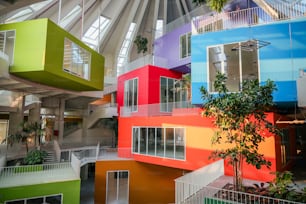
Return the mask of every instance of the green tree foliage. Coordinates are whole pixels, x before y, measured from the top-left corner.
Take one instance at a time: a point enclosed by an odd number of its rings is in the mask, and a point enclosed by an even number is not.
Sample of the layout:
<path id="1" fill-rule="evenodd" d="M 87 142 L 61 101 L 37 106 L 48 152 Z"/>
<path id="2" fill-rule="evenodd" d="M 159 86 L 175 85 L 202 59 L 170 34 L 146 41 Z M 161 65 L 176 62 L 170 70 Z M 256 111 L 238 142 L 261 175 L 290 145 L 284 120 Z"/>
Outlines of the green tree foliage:
<path id="1" fill-rule="evenodd" d="M 229 1 L 227 0 L 195 0 L 191 1 L 196 5 L 199 5 L 206 4 L 213 10 L 219 12 L 221 12 L 223 7 L 224 7 L 224 5 Z"/>
<path id="2" fill-rule="evenodd" d="M 41 128 L 41 124 L 37 122 L 30 123 L 26 121 L 21 124 L 20 129 L 15 134 L 11 134 L 6 138 L 5 139 L 2 143 L 6 142 L 8 146 L 13 146 L 14 143 L 21 143 L 25 144 L 27 153 L 29 152 L 29 140 L 34 140 L 35 144 L 36 144 L 37 142 L 39 147 L 41 144 L 41 138 L 44 130 Z"/>
<path id="3" fill-rule="evenodd" d="M 137 35 L 134 41 L 135 45 L 136 43 L 137 48 L 137 52 L 140 53 L 142 52 L 144 55 L 145 51 L 146 53 L 148 48 L 147 47 L 148 42 L 147 38 L 140 36 L 142 35 Z"/>
<path id="4" fill-rule="evenodd" d="M 47 152 L 46 151 L 34 149 L 27 153 L 26 157 L 24 159 L 24 164 L 29 165 L 42 164 L 44 160 L 44 159 L 47 155 Z"/>
<path id="5" fill-rule="evenodd" d="M 275 126 L 266 119 L 266 113 L 273 105 L 272 91 L 276 90 L 275 85 L 272 81 L 268 80 L 264 85 L 260 86 L 258 80 L 247 80 L 243 82 L 241 92 L 229 92 L 226 86 L 226 82 L 227 78 L 224 74 L 218 73 L 214 83 L 214 87 L 217 93 L 209 93 L 203 86 L 201 89 L 202 99 L 204 100 L 203 111 L 203 116 L 212 118 L 217 129 L 212 139 L 212 144 L 227 143 L 231 145 L 226 149 L 220 150 L 216 150 L 212 155 L 213 158 L 220 158 L 227 159 L 233 167 L 234 173 L 234 186 L 236 190 L 240 190 L 242 186 L 242 165 L 243 161 L 260 169 L 263 165 L 269 167 L 272 163 L 266 160 L 263 155 L 258 152 L 258 148 L 260 143 L 264 142 L 263 133 L 268 131 L 272 134 L 279 134 L 279 132 Z"/>

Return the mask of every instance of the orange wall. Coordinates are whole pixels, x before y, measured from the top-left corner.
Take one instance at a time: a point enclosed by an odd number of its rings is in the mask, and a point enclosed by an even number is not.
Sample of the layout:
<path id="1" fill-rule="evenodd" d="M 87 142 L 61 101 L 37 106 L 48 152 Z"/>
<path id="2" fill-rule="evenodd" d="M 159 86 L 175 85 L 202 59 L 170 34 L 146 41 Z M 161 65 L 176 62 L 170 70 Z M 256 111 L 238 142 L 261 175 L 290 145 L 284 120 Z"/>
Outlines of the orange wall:
<path id="1" fill-rule="evenodd" d="M 213 160 L 209 159 L 211 152 L 217 148 L 220 149 L 228 147 L 228 144 L 218 145 L 211 145 L 211 139 L 214 133 L 213 125 L 210 119 L 202 117 L 199 113 L 199 115 L 172 116 L 152 117 L 135 117 L 119 118 L 119 129 L 118 148 L 130 148 L 132 144 L 132 126 L 157 127 L 185 127 L 186 131 L 186 160 L 177 160 L 136 154 L 132 155 L 135 160 L 148 163 L 176 168 L 180 168 L 188 170 L 194 170 L 213 162 Z M 259 145 L 259 153 L 263 153 L 266 159 L 272 162 L 270 169 L 263 167 L 260 171 L 250 165 L 245 164 L 244 167 L 245 172 L 244 177 L 251 179 L 260 179 L 266 181 L 273 179 L 273 175 L 269 173 L 272 171 L 276 171 L 276 154 L 278 147 L 276 143 L 276 137 L 269 134 L 265 138 L 265 142 Z M 232 175 L 232 170 L 229 165 L 224 174 Z M 273 114 L 269 114 L 267 118 L 273 121 Z"/>
<path id="2" fill-rule="evenodd" d="M 96 161 L 95 180 L 95 204 L 104 204 L 106 199 L 106 179 L 107 171 L 116 170 L 129 170 L 129 204 L 150 204 L 148 203 L 155 204 L 175 203 L 175 184 L 174 179 L 175 179 L 183 175 L 183 170 L 165 167 L 157 165 L 153 165 L 139 162 L 131 160 L 123 160 L 119 161 Z"/>

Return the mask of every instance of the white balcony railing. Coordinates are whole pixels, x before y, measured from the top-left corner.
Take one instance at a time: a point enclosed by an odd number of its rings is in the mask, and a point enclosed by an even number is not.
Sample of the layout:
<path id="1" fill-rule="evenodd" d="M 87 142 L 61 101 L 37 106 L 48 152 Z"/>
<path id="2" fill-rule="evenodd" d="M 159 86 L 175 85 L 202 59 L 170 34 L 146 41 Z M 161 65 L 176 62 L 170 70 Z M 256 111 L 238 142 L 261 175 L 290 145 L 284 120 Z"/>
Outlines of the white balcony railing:
<path id="1" fill-rule="evenodd" d="M 165 68 L 169 68 L 168 65 L 168 60 L 165 58 L 159 57 L 152 55 L 148 54 L 146 55 L 128 63 L 119 70 L 118 75 L 120 75 L 131 71 L 144 66 L 147 65 L 152 65 Z"/>
<path id="2" fill-rule="evenodd" d="M 223 203 L 230 204 L 234 203 L 243 204 L 241 203 L 248 204 L 302 204 L 302 202 L 297 202 L 281 199 L 274 198 L 270 197 L 262 196 L 258 194 L 254 194 L 236 191 L 206 186 L 184 201 L 182 202 L 176 202 L 176 204 L 184 203 L 185 204 L 212 204 Z"/>
<path id="3" fill-rule="evenodd" d="M 120 108 L 120 116 L 123 117 L 133 117 L 137 116 L 139 117 L 143 117 L 148 116 L 146 117 L 153 116 L 168 116 L 173 115 L 171 116 L 186 115 L 199 115 L 200 108 L 197 107 L 186 101 L 182 101 L 180 102 L 164 103 L 150 104 L 142 105 L 138 105 L 135 112 L 135 106 L 133 112 L 131 107 L 128 107 L 124 106 Z"/>
<path id="4" fill-rule="evenodd" d="M 194 171 L 187 174 L 175 180 L 175 195 L 176 203 L 183 203 L 189 198 L 194 195 L 205 186 L 217 179 L 219 177 L 224 175 L 224 160 L 220 160 Z M 202 202 L 203 204 L 203 199 Z"/>
<path id="5" fill-rule="evenodd" d="M 88 163 L 96 162 L 98 160 L 118 160 L 131 159 L 132 157 L 132 153 L 131 148 L 114 148 L 102 146 L 99 144 L 96 146 L 83 147 L 79 148 L 65 149 L 61 150 L 61 161 L 65 162 L 72 161 L 73 156 L 80 161 L 80 165 L 82 166 Z"/>
<path id="6" fill-rule="evenodd" d="M 63 163 L 54 163 L 50 164 L 34 165 L 28 165 L 16 166 L 2 167 L 1 170 L 1 176 L 6 177 L 14 176 L 19 175 L 26 174 L 30 172 L 44 172 L 56 169 L 70 168 L 71 166 L 70 162 L 65 162 Z M 47 174 L 51 176 L 53 175 Z"/>
<path id="7" fill-rule="evenodd" d="M 258 24 L 264 24 L 273 22 L 283 20 L 291 19 L 305 16 L 306 12 L 306 4 L 300 2 L 288 4 L 289 3 L 275 4 L 267 4 L 271 12 L 267 13 L 267 9 L 256 7 L 240 10 L 229 12 L 224 12 L 215 14 L 211 16 L 202 16 L 194 17 L 192 21 L 192 34 L 194 35 L 206 32 L 211 32 L 215 31 L 248 26 Z"/>
<path id="8" fill-rule="evenodd" d="M 29 185 L 42 183 L 58 181 L 63 180 L 70 180 L 79 179 L 79 175 L 75 168 L 73 168 L 73 163 L 69 162 L 62 163 L 43 164 L 39 165 L 26 165 L 18 166 L 0 167 L 0 187 L 8 187 L 25 185 Z"/>

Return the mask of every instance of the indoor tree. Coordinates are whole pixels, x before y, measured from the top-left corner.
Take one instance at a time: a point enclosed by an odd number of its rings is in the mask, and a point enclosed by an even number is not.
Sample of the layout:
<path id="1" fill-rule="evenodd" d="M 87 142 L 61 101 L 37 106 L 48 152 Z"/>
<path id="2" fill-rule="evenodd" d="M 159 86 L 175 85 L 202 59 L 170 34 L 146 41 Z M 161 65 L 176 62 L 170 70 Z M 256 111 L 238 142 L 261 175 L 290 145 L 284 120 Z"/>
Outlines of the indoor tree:
<path id="1" fill-rule="evenodd" d="M 20 126 L 20 128 L 15 134 L 11 134 L 6 138 L 5 139 L 2 143 L 6 142 L 8 146 L 13 146 L 14 143 L 21 143 L 25 144 L 27 154 L 29 151 L 29 142 L 32 140 L 34 140 L 34 142 L 37 148 L 40 149 L 41 141 L 42 136 L 44 131 L 41 127 L 41 125 L 39 122 L 35 122 L 31 123 L 31 122 L 24 121 Z"/>
<path id="2" fill-rule="evenodd" d="M 217 129 L 214 136 L 212 138 L 212 144 L 219 144 L 224 143 L 229 144 L 227 149 L 218 149 L 213 152 L 211 156 L 214 158 L 221 158 L 229 161 L 233 168 L 234 173 L 233 182 L 235 190 L 241 190 L 242 184 L 242 164 L 245 162 L 256 167 L 259 170 L 263 165 L 269 167 L 271 166 L 271 162 L 265 159 L 263 154 L 260 154 L 258 150 L 259 144 L 264 141 L 263 134 L 279 134 L 279 132 L 273 124 L 267 120 L 265 113 L 273 106 L 273 100 L 272 93 L 276 88 L 274 82 L 268 80 L 264 85 L 260 85 L 258 80 L 247 80 L 243 81 L 240 92 L 230 92 L 226 86 L 226 82 L 227 78 L 224 74 L 218 73 L 215 80 L 214 85 L 216 93 L 211 93 L 203 87 L 201 87 L 202 100 L 204 100 L 203 109 L 203 116 L 212 118 Z"/>
<path id="3" fill-rule="evenodd" d="M 227 0 L 195 0 L 191 1 L 196 5 L 199 5 L 206 4 L 213 10 L 219 12 L 221 12 L 223 7 L 224 7 L 224 5 L 229 1 Z"/>

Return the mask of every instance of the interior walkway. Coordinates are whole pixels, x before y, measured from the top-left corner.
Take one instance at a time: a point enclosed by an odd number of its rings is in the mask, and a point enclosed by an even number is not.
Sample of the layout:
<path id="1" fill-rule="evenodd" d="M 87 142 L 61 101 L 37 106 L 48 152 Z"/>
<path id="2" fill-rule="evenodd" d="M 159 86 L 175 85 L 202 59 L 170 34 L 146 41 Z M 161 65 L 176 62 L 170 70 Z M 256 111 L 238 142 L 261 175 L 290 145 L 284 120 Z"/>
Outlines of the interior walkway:
<path id="1" fill-rule="evenodd" d="M 86 180 L 82 180 L 81 183 L 80 204 L 94 204 L 94 177 L 90 177 Z"/>

